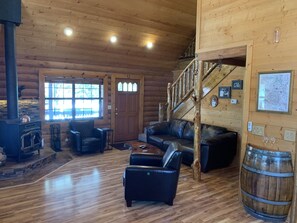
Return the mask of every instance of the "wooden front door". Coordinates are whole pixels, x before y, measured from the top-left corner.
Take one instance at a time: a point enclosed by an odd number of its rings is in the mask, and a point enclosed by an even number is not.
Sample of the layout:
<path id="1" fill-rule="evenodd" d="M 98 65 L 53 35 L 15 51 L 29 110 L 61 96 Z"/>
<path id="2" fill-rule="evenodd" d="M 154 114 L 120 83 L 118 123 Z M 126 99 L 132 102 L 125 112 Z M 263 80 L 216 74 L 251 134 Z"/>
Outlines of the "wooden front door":
<path id="1" fill-rule="evenodd" d="M 140 87 L 139 80 L 127 79 L 116 79 L 115 88 L 115 141 L 124 141 L 136 139 L 138 138 L 139 130 L 139 115 L 140 107 L 139 109 Z"/>

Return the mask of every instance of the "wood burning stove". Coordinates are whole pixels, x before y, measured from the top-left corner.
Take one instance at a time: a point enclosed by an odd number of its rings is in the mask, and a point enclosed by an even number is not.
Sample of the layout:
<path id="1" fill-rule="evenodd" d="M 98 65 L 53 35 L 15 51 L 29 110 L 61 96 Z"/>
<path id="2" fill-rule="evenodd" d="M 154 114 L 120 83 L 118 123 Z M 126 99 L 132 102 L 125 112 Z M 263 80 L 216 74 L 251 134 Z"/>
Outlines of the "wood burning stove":
<path id="1" fill-rule="evenodd" d="M 33 121 L 26 123 L 22 123 L 19 118 L 18 101 L 18 85 L 17 68 L 15 51 L 15 28 L 21 24 L 21 0 L 11 0 L 7 1 L 2 1 L 0 11 L 0 23 L 4 24 L 5 55 L 6 85 L 7 107 L 8 120 L 0 120 L 0 146 L 3 147 L 5 152 L 8 157 L 15 157 L 19 161 L 23 158 L 33 153 L 33 151 L 38 151 L 42 148 L 41 125 L 41 121 Z"/>
<path id="2" fill-rule="evenodd" d="M 32 155 L 35 150 L 39 153 L 42 146 L 41 123 L 40 121 L 34 121 L 26 123 L 20 123 L 19 121 L 9 120 L 2 120 L 0 123 L 0 146 L 3 147 L 5 152 L 8 157 L 15 157 L 18 162 L 22 159 Z"/>

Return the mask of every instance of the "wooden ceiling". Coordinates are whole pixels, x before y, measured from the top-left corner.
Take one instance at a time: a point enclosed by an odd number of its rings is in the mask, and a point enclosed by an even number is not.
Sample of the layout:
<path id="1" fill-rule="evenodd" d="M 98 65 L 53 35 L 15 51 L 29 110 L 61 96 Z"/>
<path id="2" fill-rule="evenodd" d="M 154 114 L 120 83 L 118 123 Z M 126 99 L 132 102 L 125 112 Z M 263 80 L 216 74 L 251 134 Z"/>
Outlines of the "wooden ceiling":
<path id="1" fill-rule="evenodd" d="M 178 58 L 185 50 L 195 34 L 196 12 L 196 0 L 78 0 L 22 0 L 22 24 L 16 29 L 17 55 L 18 59 L 28 59 L 96 65 L 124 68 L 165 72 L 173 70 Z M 71 37 L 67 37 L 62 33 L 65 27 L 72 27 L 75 34 Z M 149 50 L 144 46 L 148 40 L 154 42 L 154 48 Z M 113 46 L 109 40 L 112 35 L 118 36 L 118 42 Z"/>

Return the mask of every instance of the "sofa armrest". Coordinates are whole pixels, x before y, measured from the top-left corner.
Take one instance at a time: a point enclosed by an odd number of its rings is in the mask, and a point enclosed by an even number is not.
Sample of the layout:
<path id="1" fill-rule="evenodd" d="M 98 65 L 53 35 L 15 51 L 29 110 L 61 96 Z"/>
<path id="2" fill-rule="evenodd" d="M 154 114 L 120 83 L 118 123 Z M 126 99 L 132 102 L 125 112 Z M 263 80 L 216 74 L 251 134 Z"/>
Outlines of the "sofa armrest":
<path id="1" fill-rule="evenodd" d="M 212 169 L 223 167 L 230 165 L 236 154 L 237 146 L 237 133 L 235 132 L 227 132 L 207 139 L 202 142 L 201 147 L 201 168 L 203 172 L 206 172 Z"/>
<path id="2" fill-rule="evenodd" d="M 82 138 L 81 140 L 81 136 L 80 132 L 72 130 L 70 130 L 71 140 L 73 150 L 74 148 L 76 151 L 80 151 L 81 147 L 81 143 L 83 142 L 81 142 Z"/>
<path id="3" fill-rule="evenodd" d="M 102 129 L 100 128 L 94 128 L 93 130 L 93 134 L 96 138 L 100 138 L 101 139 L 103 137 L 104 133 Z"/>
<path id="4" fill-rule="evenodd" d="M 104 129 L 98 128 L 94 128 L 93 131 L 94 138 L 95 137 L 100 139 L 100 146 L 99 151 L 102 152 L 104 151 L 106 143 L 106 131 L 102 130 Z"/>
<path id="5" fill-rule="evenodd" d="M 220 134 L 202 141 L 202 144 L 210 146 L 217 148 L 224 148 L 228 149 L 228 148 L 234 152 L 234 155 L 236 155 L 237 141 L 237 133 L 235 132 L 229 132 L 221 134 Z"/>
<path id="6" fill-rule="evenodd" d="M 72 130 L 70 130 L 70 135 L 75 138 L 72 138 L 76 141 L 77 139 L 77 141 L 81 140 L 81 136 L 80 132 Z"/>
<path id="7" fill-rule="evenodd" d="M 160 122 L 162 123 L 157 123 L 153 125 L 151 125 L 147 127 L 146 126 L 147 136 L 152 135 L 159 135 L 168 134 L 169 132 L 170 122 Z"/>
<path id="8" fill-rule="evenodd" d="M 130 165 L 136 165 L 153 166 L 158 166 L 158 167 L 162 166 L 162 160 L 163 156 L 159 155 L 152 154 L 140 153 L 134 153 L 136 154 L 131 154 L 130 159 Z"/>

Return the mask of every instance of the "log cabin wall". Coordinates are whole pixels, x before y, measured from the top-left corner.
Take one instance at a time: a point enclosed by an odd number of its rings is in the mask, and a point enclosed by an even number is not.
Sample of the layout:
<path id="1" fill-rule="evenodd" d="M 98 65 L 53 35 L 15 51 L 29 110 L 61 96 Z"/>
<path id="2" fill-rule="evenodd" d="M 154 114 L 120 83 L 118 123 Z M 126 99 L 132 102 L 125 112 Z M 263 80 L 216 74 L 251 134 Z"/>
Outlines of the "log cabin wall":
<path id="1" fill-rule="evenodd" d="M 149 122 L 158 120 L 158 112 L 159 102 L 166 103 L 167 82 L 172 82 L 172 74 L 165 75 L 165 73 L 151 72 L 145 73 L 142 71 L 124 68 L 103 67 L 84 64 L 63 63 L 63 62 L 42 61 L 23 59 L 17 59 L 18 65 L 18 72 L 19 86 L 24 85 L 26 88 L 22 92 L 22 96 L 19 101 L 20 113 L 25 113 L 34 118 L 38 118 L 39 111 L 38 106 L 39 97 L 39 93 L 38 89 L 39 85 L 39 69 L 57 69 L 85 71 L 91 71 L 101 73 L 106 73 L 108 76 L 108 104 L 111 104 L 111 75 L 115 74 L 121 71 L 124 73 L 139 75 L 145 77 L 144 86 L 144 126 L 148 125 Z M 45 140 L 45 145 L 49 145 L 50 141 L 50 124 L 57 123 L 61 123 L 61 138 L 63 146 L 67 146 L 66 138 L 69 138 L 68 131 L 68 121 L 64 121 L 62 122 L 43 122 L 43 136 Z M 1 107 L 0 118 L 6 118 L 5 72 L 4 60 L 2 57 L 0 60 L 0 109 Z M 110 127 L 111 113 L 109 109 L 108 114 L 107 121 L 96 120 L 96 126 L 101 127 Z"/>
<path id="2" fill-rule="evenodd" d="M 107 74 L 109 78 L 108 97 L 108 103 L 111 104 L 111 75 L 116 74 L 137 75 L 144 76 L 144 110 L 143 125 L 146 126 L 149 122 L 158 120 L 158 103 L 166 103 L 166 93 L 167 83 L 172 81 L 172 71 L 176 65 L 178 58 L 185 50 L 195 34 L 196 8 L 196 0 L 186 0 L 181 5 L 179 1 L 144 1 L 134 0 L 116 1 L 112 0 L 64 1 L 40 0 L 22 0 L 22 24 L 16 28 L 16 52 L 19 86 L 24 85 L 23 99 L 34 100 L 39 100 L 39 91 L 38 74 L 40 69 L 55 69 L 98 72 Z M 0 100 L 5 99 L 4 43 L 4 28 L 0 24 Z M 62 122 L 62 141 L 67 137 L 66 133 L 68 126 L 68 122 Z M 97 125 L 104 126 L 110 126 L 110 119 L 111 111 L 109 111 L 107 122 L 98 121 Z M 67 27 L 73 28 L 73 33 L 71 37 L 64 35 L 64 29 Z M 49 123 L 44 125 L 44 135 L 48 143 Z M 118 42 L 114 45 L 109 42 L 112 35 L 118 36 Z M 154 43 L 152 51 L 145 47 L 148 42 Z"/>
<path id="3" fill-rule="evenodd" d="M 296 62 L 297 54 L 296 47 L 297 25 L 296 21 L 297 13 L 297 5 L 295 1 L 286 0 L 282 1 L 271 1 L 267 0 L 251 1 L 239 0 L 235 1 L 231 0 L 221 0 L 203 1 L 199 0 L 197 6 L 197 15 L 199 15 L 197 26 L 197 45 L 196 52 L 203 50 L 220 48 L 232 44 L 248 41 L 252 41 L 251 72 L 246 74 L 250 76 L 250 85 L 248 86 L 250 94 L 250 101 L 248 111 L 248 117 L 243 117 L 244 120 L 252 121 L 254 125 L 259 125 L 265 128 L 264 132 L 265 136 L 276 138 L 276 144 L 264 144 L 262 136 L 258 136 L 248 132 L 247 135 L 247 142 L 261 148 L 292 152 L 293 158 L 295 154 L 295 142 L 292 142 L 284 140 L 284 131 L 288 129 L 296 131 L 297 121 L 297 97 L 296 92 L 297 88 L 296 73 L 297 66 Z M 261 112 L 256 111 L 256 103 L 258 80 L 258 72 L 271 71 L 277 71 L 280 70 L 293 70 L 293 84 L 292 107 L 291 114 L 281 114 Z M 275 44 L 274 37 L 274 33 L 277 28 L 280 33 L 280 41 Z M 244 154 L 246 148 L 241 148 L 241 158 Z"/>

